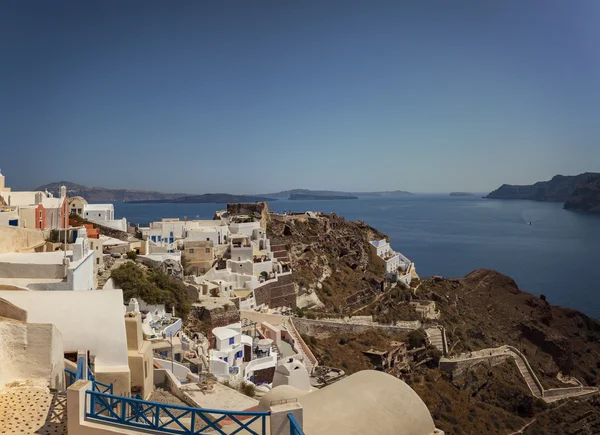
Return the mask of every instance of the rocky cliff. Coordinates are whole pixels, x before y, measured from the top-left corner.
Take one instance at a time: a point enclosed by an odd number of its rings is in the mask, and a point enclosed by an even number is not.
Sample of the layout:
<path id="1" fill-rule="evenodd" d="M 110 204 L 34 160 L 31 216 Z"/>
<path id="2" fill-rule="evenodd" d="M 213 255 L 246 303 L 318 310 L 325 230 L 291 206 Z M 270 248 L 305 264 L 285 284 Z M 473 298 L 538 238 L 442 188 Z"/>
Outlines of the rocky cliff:
<path id="1" fill-rule="evenodd" d="M 306 215 L 292 216 L 273 216 L 267 230 L 273 245 L 283 245 L 287 249 L 293 272 L 294 283 L 300 294 L 320 305 L 319 300 L 330 311 L 344 312 L 364 300 L 370 299 L 382 287 L 383 271 L 376 270 L 370 261 L 369 241 L 387 238 L 384 234 L 364 223 L 347 221 L 342 217 L 331 214 L 311 217 Z"/>
<path id="2" fill-rule="evenodd" d="M 531 185 L 513 185 L 505 184 L 487 195 L 486 198 L 499 199 L 521 199 L 541 201 L 566 201 L 574 191 L 578 185 L 586 184 L 600 175 L 597 173 L 585 173 L 574 176 L 555 175 L 551 180 L 538 182 Z"/>
<path id="3" fill-rule="evenodd" d="M 564 209 L 600 213 L 600 174 L 596 177 L 591 179 L 586 183 L 578 185 L 566 201 L 564 205 Z"/>

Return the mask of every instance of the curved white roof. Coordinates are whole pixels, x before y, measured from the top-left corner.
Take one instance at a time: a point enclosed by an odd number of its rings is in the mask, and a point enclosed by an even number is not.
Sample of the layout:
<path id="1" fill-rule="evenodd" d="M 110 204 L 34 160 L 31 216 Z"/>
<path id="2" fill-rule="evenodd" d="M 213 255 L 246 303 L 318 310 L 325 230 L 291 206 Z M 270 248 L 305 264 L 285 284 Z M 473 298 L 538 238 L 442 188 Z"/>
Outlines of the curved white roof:
<path id="1" fill-rule="evenodd" d="M 259 408 L 264 411 L 272 402 L 295 398 L 303 406 L 303 429 L 306 434 L 315 435 L 341 434 L 352 435 L 434 435 L 435 425 L 428 409 L 416 392 L 401 380 L 384 372 L 365 370 L 353 374 L 327 387 L 307 394 L 293 387 L 286 385 L 276 387 L 261 398 Z"/>

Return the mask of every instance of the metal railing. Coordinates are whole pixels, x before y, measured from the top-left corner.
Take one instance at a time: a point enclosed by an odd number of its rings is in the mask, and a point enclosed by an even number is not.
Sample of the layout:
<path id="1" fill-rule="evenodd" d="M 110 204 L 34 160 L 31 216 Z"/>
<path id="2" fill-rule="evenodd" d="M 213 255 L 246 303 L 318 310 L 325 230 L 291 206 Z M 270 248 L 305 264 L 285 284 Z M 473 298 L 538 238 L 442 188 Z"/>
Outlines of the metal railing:
<path id="1" fill-rule="evenodd" d="M 166 433 L 190 435 L 216 434 L 249 433 L 255 435 L 265 435 L 267 419 L 269 412 L 234 411 L 215 410 L 172 405 L 119 396 L 89 390 L 85 393 L 89 401 L 86 413 L 87 418 L 138 428 L 161 431 Z M 259 422 L 260 428 L 249 428 L 252 423 Z M 222 428 L 224 424 L 236 426 L 228 428 L 226 432 Z"/>
<path id="2" fill-rule="evenodd" d="M 301 427 L 293 415 L 294 414 L 288 413 L 287 416 L 289 420 L 290 424 L 290 435 L 304 435 L 304 433 Z"/>

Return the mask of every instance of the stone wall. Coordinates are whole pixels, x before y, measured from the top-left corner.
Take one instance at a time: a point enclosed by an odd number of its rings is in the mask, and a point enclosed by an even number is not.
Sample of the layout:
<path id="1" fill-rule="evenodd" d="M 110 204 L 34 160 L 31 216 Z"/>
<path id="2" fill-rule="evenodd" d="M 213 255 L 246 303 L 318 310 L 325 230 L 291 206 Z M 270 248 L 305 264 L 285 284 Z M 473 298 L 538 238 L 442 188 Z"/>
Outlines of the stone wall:
<path id="1" fill-rule="evenodd" d="M 471 368 L 484 363 L 490 367 L 506 362 L 505 361 L 512 356 L 508 354 L 498 354 L 491 356 L 483 356 L 479 358 L 460 360 L 441 359 L 439 363 L 439 369 L 443 371 L 450 372 L 455 376 L 461 376 Z"/>
<path id="2" fill-rule="evenodd" d="M 248 215 L 254 217 L 260 221 L 262 228 L 266 229 L 270 218 L 269 212 L 268 203 L 264 202 L 259 202 L 255 203 L 237 203 L 227 204 L 227 211 L 229 215 Z"/>
<path id="3" fill-rule="evenodd" d="M 127 241 L 129 236 L 127 232 L 117 230 L 100 224 L 96 222 L 92 222 L 94 223 L 92 224 L 100 230 L 100 234 L 103 235 L 121 240 L 126 241 Z"/>
<path id="4" fill-rule="evenodd" d="M 211 328 L 226 326 L 235 323 L 240 322 L 240 313 L 236 306 L 233 303 L 209 309 L 199 304 L 192 304 L 190 315 L 189 316 L 202 322 L 208 322 Z"/>
<path id="5" fill-rule="evenodd" d="M 294 289 L 292 275 L 279 276 L 276 282 L 269 283 L 255 289 L 254 290 L 254 295 L 257 306 L 264 304 L 269 306 L 270 308 L 283 307 L 288 307 L 292 309 L 296 309 L 296 294 Z"/>
<path id="6" fill-rule="evenodd" d="M 294 318 L 294 324 L 300 334 L 314 335 L 318 337 L 320 335 L 327 334 L 325 335 L 339 334 L 344 332 L 349 333 L 363 333 L 369 330 L 375 329 L 393 332 L 406 332 L 408 329 L 400 326 L 354 324 L 331 322 L 316 320 L 312 320 L 304 318 Z"/>

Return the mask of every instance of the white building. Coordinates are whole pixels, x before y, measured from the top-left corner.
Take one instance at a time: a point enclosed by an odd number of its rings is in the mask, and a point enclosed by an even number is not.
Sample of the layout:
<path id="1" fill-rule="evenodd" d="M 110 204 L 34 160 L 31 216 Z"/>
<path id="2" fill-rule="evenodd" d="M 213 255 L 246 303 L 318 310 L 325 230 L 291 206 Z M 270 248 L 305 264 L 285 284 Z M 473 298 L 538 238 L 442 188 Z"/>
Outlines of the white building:
<path id="1" fill-rule="evenodd" d="M 225 222 L 218 220 L 199 220 L 183 221 L 176 218 L 165 218 L 160 221 L 151 223 L 148 227 L 143 227 L 139 228 L 144 240 L 148 240 L 157 246 L 165 247 L 170 250 L 180 249 L 184 239 L 187 241 L 212 241 L 215 247 L 227 245 L 229 236 L 229 228 Z"/>
<path id="2" fill-rule="evenodd" d="M 214 328 L 212 332 L 215 342 L 215 348 L 209 351 L 209 361 L 211 372 L 221 380 L 243 380 L 260 384 L 264 383 L 272 384 L 272 374 L 269 370 L 277 366 L 277 352 L 272 349 L 273 341 L 269 339 L 263 339 L 254 344 L 251 337 L 241 333 L 241 323 L 237 323 L 222 327 Z"/>
<path id="3" fill-rule="evenodd" d="M 144 338 L 149 340 L 156 339 L 160 339 L 173 337 L 177 332 L 181 330 L 182 324 L 182 319 L 174 316 L 174 309 L 172 313 L 166 312 L 164 303 L 155 305 L 147 304 L 141 299 L 132 298 L 126 308 L 126 312 L 143 313 L 142 328 Z"/>
<path id="4" fill-rule="evenodd" d="M 55 198 L 51 192 L 45 191 L 12 191 L 8 187 L 0 191 L 0 204 L 4 201 L 5 206 L 18 213 L 18 223 L 12 216 L 10 225 L 33 229 L 34 228 L 43 230 L 48 229 L 68 228 L 68 208 L 66 196 L 66 187 L 61 185 L 59 198 Z M 4 177 L 0 175 L 0 185 L 4 185 Z"/>
<path id="5" fill-rule="evenodd" d="M 72 247 L 72 251 L 61 251 L 33 253 L 12 253 L 0 254 L 0 283 L 17 289 L 32 290 L 95 290 L 94 253 L 90 248 L 85 228 L 78 230 L 78 237 Z"/>
<path id="6" fill-rule="evenodd" d="M 413 264 L 410 260 L 400 253 L 393 250 L 388 242 L 384 239 L 376 241 L 371 241 L 370 243 L 371 259 L 378 264 L 382 265 L 385 271 L 386 278 L 393 280 L 398 280 L 403 282 L 407 285 L 410 285 L 411 279 L 411 271 L 413 267 Z"/>
<path id="7" fill-rule="evenodd" d="M 113 383 L 116 394 L 121 395 L 130 391 L 130 377 L 123 305 L 123 295 L 120 289 L 88 292 L 56 291 L 49 292 L 35 291 L 0 291 L 0 297 L 27 311 L 27 321 L 31 323 L 39 323 L 54 324 L 62 335 L 63 345 L 65 353 L 74 353 L 78 351 L 88 351 L 93 363 L 95 376 L 98 381 L 105 383 Z"/>
<path id="8" fill-rule="evenodd" d="M 210 350 L 210 363 L 211 373 L 221 379 L 240 379 L 242 374 L 241 367 L 244 360 L 244 352 L 245 354 L 244 344 L 251 350 L 252 342 L 252 338 L 241 333 L 241 322 L 223 327 L 218 327 L 211 330 L 215 340 L 215 348 Z"/>
<path id="9" fill-rule="evenodd" d="M 127 222 L 126 218 L 119 219 L 115 219 L 114 214 L 114 208 L 113 204 L 83 204 L 83 216 L 86 220 L 117 230 L 125 232 L 127 231 Z"/>

